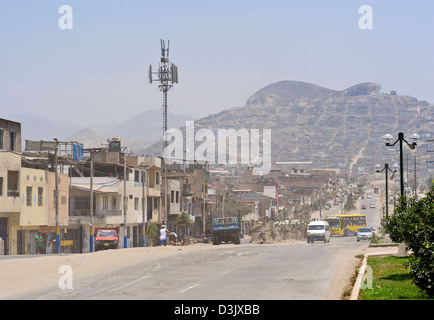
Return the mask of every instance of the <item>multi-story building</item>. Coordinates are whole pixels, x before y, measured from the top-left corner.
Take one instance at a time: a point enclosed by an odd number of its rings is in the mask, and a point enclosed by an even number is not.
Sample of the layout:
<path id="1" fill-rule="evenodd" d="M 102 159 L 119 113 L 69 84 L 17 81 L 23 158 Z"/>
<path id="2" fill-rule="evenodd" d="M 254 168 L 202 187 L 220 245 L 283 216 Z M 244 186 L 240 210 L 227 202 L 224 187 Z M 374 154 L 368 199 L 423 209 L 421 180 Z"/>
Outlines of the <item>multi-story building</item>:
<path id="1" fill-rule="evenodd" d="M 21 158 L 21 124 L 16 122 L 5 119 L 0 119 L 0 208 L 0 236 L 3 250 L 0 254 L 10 254 L 12 241 L 11 240 L 11 226 L 15 225 L 19 225 L 21 206 L 20 178 Z"/>
<path id="2" fill-rule="evenodd" d="M 160 218 L 160 195 L 161 159 L 153 157 L 129 157 L 124 160 L 125 154 L 106 150 L 99 150 L 97 155 L 92 150 L 89 160 L 79 163 L 75 163 L 76 168 L 71 178 L 70 201 L 70 225 L 82 226 L 82 251 L 87 252 L 90 248 L 90 233 L 97 228 L 111 227 L 118 228 L 120 235 L 119 247 L 136 247 L 142 245 L 143 228 L 150 222 L 158 222 Z M 93 199 L 92 203 L 93 210 L 91 210 L 91 193 Z"/>

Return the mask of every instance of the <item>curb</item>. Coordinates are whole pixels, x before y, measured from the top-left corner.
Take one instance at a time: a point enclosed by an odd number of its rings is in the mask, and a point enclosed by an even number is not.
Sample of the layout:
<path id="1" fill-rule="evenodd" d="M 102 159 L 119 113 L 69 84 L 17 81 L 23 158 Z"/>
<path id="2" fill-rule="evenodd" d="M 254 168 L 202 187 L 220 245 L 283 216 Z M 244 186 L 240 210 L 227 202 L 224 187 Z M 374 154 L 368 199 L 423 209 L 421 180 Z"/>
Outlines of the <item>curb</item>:
<path id="1" fill-rule="evenodd" d="M 381 243 L 379 244 L 369 244 L 369 247 L 386 247 L 384 248 L 391 247 L 397 247 L 400 245 L 397 243 L 385 243 L 381 244 Z"/>
<path id="2" fill-rule="evenodd" d="M 361 289 L 360 286 L 362 282 L 362 280 L 366 270 L 367 262 L 368 257 L 373 256 L 393 256 L 397 254 L 395 253 L 384 253 L 378 252 L 380 253 L 369 253 L 365 254 L 356 280 L 349 300 L 358 300 L 359 294 Z"/>

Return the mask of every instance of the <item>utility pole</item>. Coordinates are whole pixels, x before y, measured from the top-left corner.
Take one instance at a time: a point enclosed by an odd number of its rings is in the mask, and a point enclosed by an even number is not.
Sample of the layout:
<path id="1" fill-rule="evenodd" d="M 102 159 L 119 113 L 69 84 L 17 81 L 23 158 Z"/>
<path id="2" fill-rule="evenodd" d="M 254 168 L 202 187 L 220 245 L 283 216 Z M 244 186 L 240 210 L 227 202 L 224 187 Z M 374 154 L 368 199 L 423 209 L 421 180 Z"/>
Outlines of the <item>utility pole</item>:
<path id="1" fill-rule="evenodd" d="M 147 217 L 147 204 L 146 191 L 147 173 L 146 168 L 142 173 L 142 246 L 145 247 L 146 245 L 146 235 Z"/>
<path id="2" fill-rule="evenodd" d="M 416 169 L 416 153 L 414 156 L 414 191 L 415 197 L 418 197 L 417 190 L 417 184 Z"/>
<path id="3" fill-rule="evenodd" d="M 94 242 L 93 223 L 93 213 L 94 215 L 93 208 L 93 183 L 94 167 L 94 163 L 91 155 L 90 164 L 90 252 L 94 252 Z"/>
<path id="4" fill-rule="evenodd" d="M 126 155 L 124 152 L 124 201 L 123 205 L 124 217 L 124 248 L 127 248 L 127 203 L 128 199 L 126 190 L 127 172 Z"/>
<path id="5" fill-rule="evenodd" d="M 206 197 L 205 192 L 206 194 L 205 177 L 205 167 L 203 170 L 202 174 L 203 176 L 203 233 L 205 237 L 206 231 Z"/>
<path id="6" fill-rule="evenodd" d="M 55 163 L 54 167 L 55 171 L 55 205 L 56 225 L 56 252 L 60 254 L 60 244 L 61 246 L 60 239 L 59 212 L 58 191 L 59 193 L 58 186 L 58 153 L 59 143 L 57 138 L 54 138 L 55 143 L 56 141 L 55 148 Z"/>

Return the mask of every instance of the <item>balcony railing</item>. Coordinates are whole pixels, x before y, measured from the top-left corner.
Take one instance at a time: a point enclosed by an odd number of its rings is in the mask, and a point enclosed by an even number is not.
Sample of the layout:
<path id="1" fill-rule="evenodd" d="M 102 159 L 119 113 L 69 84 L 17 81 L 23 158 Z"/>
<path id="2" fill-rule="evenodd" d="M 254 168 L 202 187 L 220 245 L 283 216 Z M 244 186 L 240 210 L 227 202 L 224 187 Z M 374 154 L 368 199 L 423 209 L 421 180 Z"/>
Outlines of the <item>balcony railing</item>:
<path id="1" fill-rule="evenodd" d="M 100 217 L 118 215 L 122 215 L 122 210 L 116 209 L 96 209 L 94 212 L 94 216 Z M 72 209 L 70 213 L 71 216 L 90 216 L 90 209 Z"/>
<path id="2" fill-rule="evenodd" d="M 8 190 L 7 192 L 7 196 L 10 197 L 19 197 L 19 190 Z"/>
<path id="3" fill-rule="evenodd" d="M 118 209 L 96 209 L 95 211 L 95 215 L 99 217 L 117 215 L 122 215 L 122 211 Z"/>

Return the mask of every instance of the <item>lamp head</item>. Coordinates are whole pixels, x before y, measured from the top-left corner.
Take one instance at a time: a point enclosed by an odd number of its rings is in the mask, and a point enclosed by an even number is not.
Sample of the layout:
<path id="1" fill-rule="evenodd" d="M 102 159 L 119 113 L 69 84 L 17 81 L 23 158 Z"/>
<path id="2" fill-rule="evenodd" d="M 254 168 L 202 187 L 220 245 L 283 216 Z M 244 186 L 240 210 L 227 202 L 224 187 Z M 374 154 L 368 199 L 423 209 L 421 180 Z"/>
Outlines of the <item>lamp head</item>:
<path id="1" fill-rule="evenodd" d="M 410 137 L 411 141 L 412 139 L 412 144 L 415 145 L 417 145 L 417 143 L 420 139 L 420 137 L 417 133 L 413 133 Z"/>
<path id="2" fill-rule="evenodd" d="M 390 143 L 390 142 L 393 138 L 394 137 L 390 134 L 386 134 L 382 137 L 383 139 L 384 141 L 385 139 L 386 145 L 387 147 Z"/>

